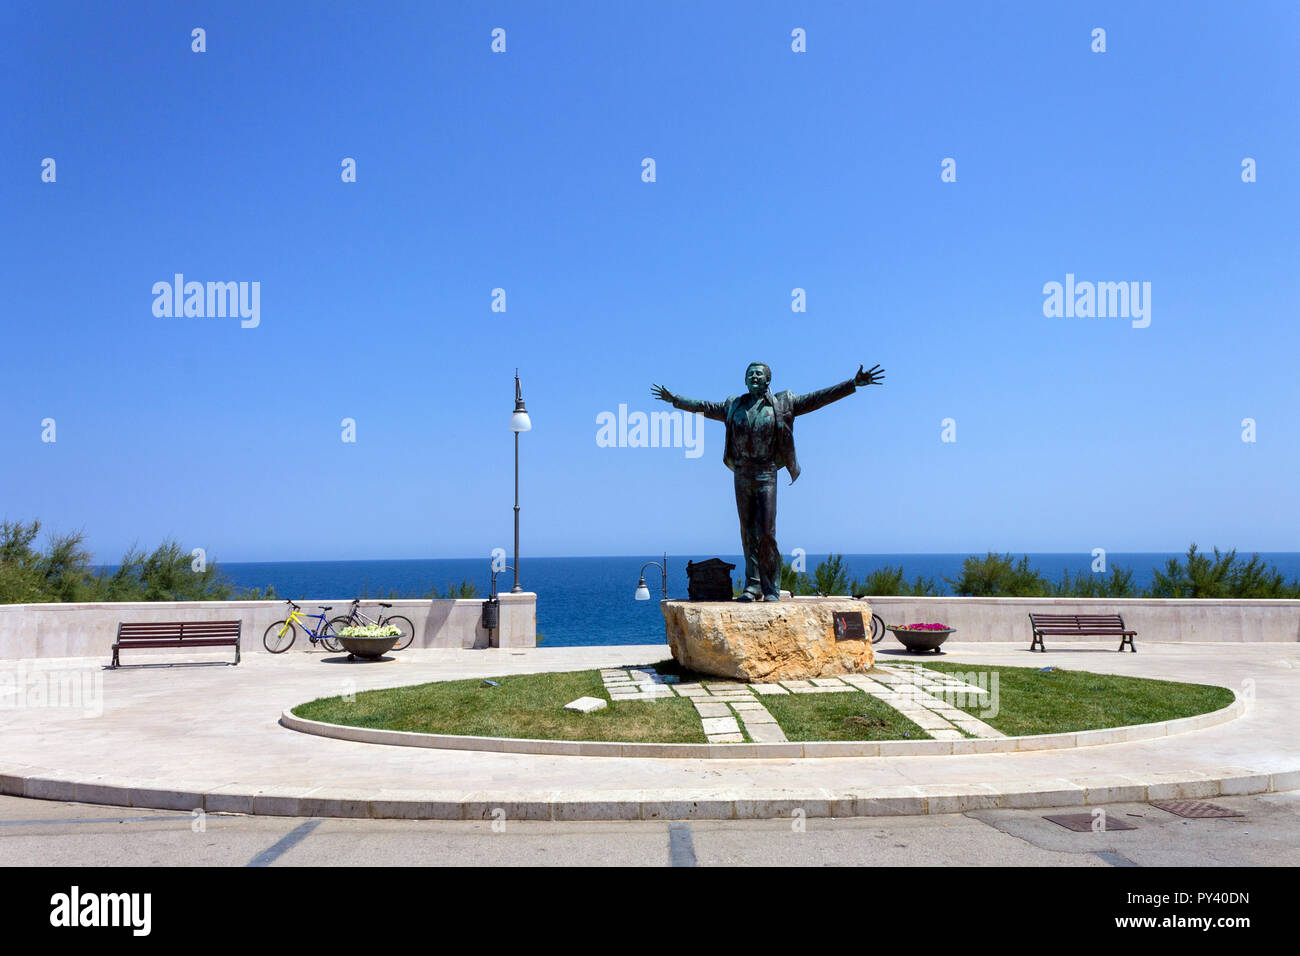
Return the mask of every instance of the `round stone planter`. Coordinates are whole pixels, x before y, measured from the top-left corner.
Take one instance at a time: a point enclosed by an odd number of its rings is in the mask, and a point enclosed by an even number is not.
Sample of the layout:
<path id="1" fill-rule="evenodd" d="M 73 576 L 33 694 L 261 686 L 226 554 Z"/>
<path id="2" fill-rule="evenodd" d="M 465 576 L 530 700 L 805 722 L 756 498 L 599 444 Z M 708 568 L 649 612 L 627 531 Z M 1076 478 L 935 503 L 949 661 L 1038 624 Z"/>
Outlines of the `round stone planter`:
<path id="1" fill-rule="evenodd" d="M 940 645 L 957 629 L 933 630 L 915 630 L 892 627 L 887 627 L 909 652 L 917 653 L 932 651 L 939 653 Z"/>
<path id="2" fill-rule="evenodd" d="M 337 639 L 351 656 L 368 660 L 377 660 L 392 649 L 398 640 L 400 636 L 382 637 L 353 637 L 340 635 Z"/>

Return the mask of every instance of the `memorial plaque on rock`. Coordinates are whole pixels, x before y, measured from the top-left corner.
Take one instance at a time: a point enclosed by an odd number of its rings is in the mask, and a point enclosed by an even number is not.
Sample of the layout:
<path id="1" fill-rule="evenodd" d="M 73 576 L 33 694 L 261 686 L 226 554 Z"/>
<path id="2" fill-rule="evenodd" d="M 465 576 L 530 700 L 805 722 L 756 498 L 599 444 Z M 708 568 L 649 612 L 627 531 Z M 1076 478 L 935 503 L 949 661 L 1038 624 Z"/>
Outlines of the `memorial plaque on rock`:
<path id="1" fill-rule="evenodd" d="M 853 611 L 849 612 L 836 610 L 833 614 L 833 622 L 836 640 L 866 640 L 863 617 L 861 612 Z"/>
<path id="2" fill-rule="evenodd" d="M 688 562 L 687 568 L 688 580 L 688 596 L 690 601 L 729 601 L 733 599 L 733 589 L 731 575 L 736 566 L 715 558 L 700 562 Z"/>
<path id="3" fill-rule="evenodd" d="M 869 671 L 875 658 L 869 639 L 848 639 L 836 640 L 835 611 L 868 619 L 871 613 L 860 600 L 832 599 L 767 602 L 670 600 L 661 602 L 671 653 L 679 665 L 696 672 L 752 682 L 813 679 Z"/>

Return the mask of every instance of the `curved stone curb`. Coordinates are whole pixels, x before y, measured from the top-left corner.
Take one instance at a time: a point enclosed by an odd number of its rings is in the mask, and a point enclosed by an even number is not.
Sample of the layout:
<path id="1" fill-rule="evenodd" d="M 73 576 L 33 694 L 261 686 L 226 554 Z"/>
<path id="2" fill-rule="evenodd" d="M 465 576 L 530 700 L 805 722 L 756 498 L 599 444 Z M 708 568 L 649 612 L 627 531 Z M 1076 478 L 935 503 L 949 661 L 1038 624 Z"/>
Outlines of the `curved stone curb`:
<path id="1" fill-rule="evenodd" d="M 511 820 L 569 821 L 586 820 L 757 819 L 789 818 L 796 809 L 811 817 L 888 816 L 954 813 L 980 809 L 1027 809 L 1175 799 L 1200 799 L 1300 789 L 1300 770 L 1257 774 L 1229 766 L 1212 773 L 1152 774 L 1147 780 L 1115 774 L 1025 781 L 1003 787 L 994 784 L 901 786 L 857 789 L 755 790 L 750 791 L 690 789 L 623 791 L 416 791 L 381 790 L 381 795 L 326 787 L 293 788 L 234 783 L 204 790 L 171 789 L 100 777 L 83 782 L 57 772 L 23 773 L 24 768 L 0 769 L 0 793 L 13 796 L 147 809 L 303 817 L 468 820 L 495 819 L 503 812 Z"/>
<path id="2" fill-rule="evenodd" d="M 367 728 L 314 721 L 296 716 L 288 709 L 283 711 L 279 722 L 288 729 L 319 736 L 369 744 L 540 755 L 608 757 L 738 759 L 917 756 L 983 754 L 1060 749 L 1142 741 L 1203 729 L 1232 720 L 1244 714 L 1244 702 L 1234 694 L 1234 702 L 1218 711 L 1163 722 L 1049 735 L 968 739 L 866 742 L 848 741 L 710 744 L 638 743 L 528 739 L 431 734 Z"/>

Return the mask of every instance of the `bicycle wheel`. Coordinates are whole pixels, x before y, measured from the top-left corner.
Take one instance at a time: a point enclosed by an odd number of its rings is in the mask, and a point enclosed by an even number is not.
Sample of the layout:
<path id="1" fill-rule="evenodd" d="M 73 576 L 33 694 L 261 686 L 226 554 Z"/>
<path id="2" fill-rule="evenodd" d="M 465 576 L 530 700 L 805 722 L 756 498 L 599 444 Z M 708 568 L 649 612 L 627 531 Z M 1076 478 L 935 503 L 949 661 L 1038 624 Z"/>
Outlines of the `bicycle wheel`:
<path id="1" fill-rule="evenodd" d="M 333 652 L 342 652 L 344 648 L 338 638 L 338 630 L 342 627 L 347 626 L 349 619 L 343 616 L 333 619 L 323 626 L 319 639 L 326 650 Z"/>
<path id="2" fill-rule="evenodd" d="M 296 628 L 292 621 L 282 620 L 269 625 L 264 635 L 263 642 L 267 651 L 274 654 L 282 653 L 288 650 L 294 643 L 296 636 Z"/>
<path id="3" fill-rule="evenodd" d="M 883 638 L 886 632 L 883 620 L 879 615 L 873 613 L 871 624 L 871 644 L 879 643 Z"/>
<path id="4" fill-rule="evenodd" d="M 404 616 L 398 615 L 382 618 L 382 624 L 397 626 L 401 633 L 392 650 L 402 650 L 409 646 L 413 638 L 414 630 L 412 622 Z"/>

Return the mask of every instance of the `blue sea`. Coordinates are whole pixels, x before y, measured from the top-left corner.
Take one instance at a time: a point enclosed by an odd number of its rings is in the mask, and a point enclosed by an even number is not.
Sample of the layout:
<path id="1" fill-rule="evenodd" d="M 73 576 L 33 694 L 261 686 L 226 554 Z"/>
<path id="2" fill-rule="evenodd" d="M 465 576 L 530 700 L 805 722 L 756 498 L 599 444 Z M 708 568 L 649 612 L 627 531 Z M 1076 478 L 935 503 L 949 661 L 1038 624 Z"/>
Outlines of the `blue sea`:
<path id="1" fill-rule="evenodd" d="M 538 594 L 537 625 L 544 646 L 643 644 L 664 640 L 664 622 L 657 604 L 662 594 L 659 571 L 647 567 L 646 581 L 653 600 L 638 602 L 633 599 L 639 572 L 646 560 L 662 561 L 660 555 L 605 557 L 528 558 L 520 563 L 520 586 Z M 490 582 L 490 564 L 486 558 L 311 562 L 219 563 L 219 568 L 237 587 L 273 587 L 278 596 L 309 601 L 355 597 L 415 596 L 433 586 L 445 596 L 448 586 L 469 579 L 478 586 L 480 597 L 487 598 Z M 863 578 L 876 568 L 901 565 L 909 582 L 918 575 L 934 579 L 944 593 L 952 593 L 944 578 L 957 579 L 966 554 L 865 554 L 843 556 L 849 577 Z M 1151 583 L 1152 571 L 1180 553 L 1108 553 L 1106 567 L 1131 569 L 1137 588 Z M 1067 570 L 1073 574 L 1090 572 L 1092 556 L 1086 553 L 1030 554 L 1031 565 L 1055 581 Z M 687 596 L 686 562 L 718 557 L 737 565 L 736 577 L 744 564 L 737 555 L 668 556 L 669 597 Z M 1300 577 L 1300 552 L 1261 553 L 1289 579 Z M 498 589 L 509 592 L 514 580 L 507 571 L 498 577 Z M 826 555 L 807 555 L 809 573 Z"/>

